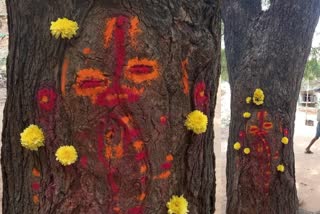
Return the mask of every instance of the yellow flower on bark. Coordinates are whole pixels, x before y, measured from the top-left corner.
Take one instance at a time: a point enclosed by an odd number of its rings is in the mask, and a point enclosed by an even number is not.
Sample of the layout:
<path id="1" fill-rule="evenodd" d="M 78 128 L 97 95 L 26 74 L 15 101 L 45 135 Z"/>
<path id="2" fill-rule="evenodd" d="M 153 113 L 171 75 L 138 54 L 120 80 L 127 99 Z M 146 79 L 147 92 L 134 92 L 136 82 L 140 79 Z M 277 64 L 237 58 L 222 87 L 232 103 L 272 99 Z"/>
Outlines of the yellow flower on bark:
<path id="1" fill-rule="evenodd" d="M 36 125 L 32 124 L 25 128 L 24 130 L 20 135 L 20 137 L 21 145 L 26 148 L 30 150 L 37 151 L 39 147 L 44 146 L 44 142 L 45 138 L 42 129 Z"/>
<path id="2" fill-rule="evenodd" d="M 70 165 L 76 162 L 76 161 L 78 157 L 77 151 L 76 151 L 75 147 L 71 145 L 72 146 L 63 146 L 59 147 L 55 154 L 56 158 L 56 160 L 60 162 L 61 164 L 65 166 Z"/>
<path id="3" fill-rule="evenodd" d="M 236 150 L 240 150 L 241 146 L 242 145 L 238 142 L 236 142 L 235 144 L 234 142 L 233 148 Z"/>
<path id="4" fill-rule="evenodd" d="M 262 105 L 264 102 L 264 96 L 265 98 L 263 90 L 259 88 L 257 88 L 254 92 L 253 99 L 253 103 L 255 103 L 257 105 Z"/>
<path id="5" fill-rule="evenodd" d="M 243 150 L 246 155 L 250 154 L 251 151 L 250 148 L 246 147 L 248 148 L 246 148 Z"/>
<path id="6" fill-rule="evenodd" d="M 289 140 L 287 137 L 282 137 L 281 142 L 284 144 L 288 144 Z"/>
<path id="7" fill-rule="evenodd" d="M 246 103 L 249 104 L 251 103 L 252 98 L 250 97 L 246 97 Z"/>
<path id="8" fill-rule="evenodd" d="M 277 171 L 282 172 L 286 171 L 285 170 L 285 166 L 283 164 L 279 164 L 277 167 Z"/>
<path id="9" fill-rule="evenodd" d="M 208 119 L 207 116 L 200 111 L 199 110 L 195 110 L 187 115 L 187 118 L 185 122 L 185 126 L 186 126 L 188 130 L 192 130 L 194 133 L 199 134 L 206 132 L 207 128 Z"/>
<path id="10" fill-rule="evenodd" d="M 173 195 L 169 202 L 168 201 L 166 205 L 168 209 L 168 214 L 187 214 L 189 212 L 188 209 L 188 202 L 184 197 L 183 195 L 179 196 Z"/>
<path id="11" fill-rule="evenodd" d="M 55 21 L 51 22 L 50 31 L 51 29 L 51 33 L 57 40 L 60 36 L 63 39 L 68 38 L 66 39 L 70 39 L 76 35 L 77 31 L 79 28 L 77 22 L 70 20 L 66 18 L 59 18 Z"/>
<path id="12" fill-rule="evenodd" d="M 251 117 L 251 113 L 247 112 L 244 112 L 243 115 L 244 118 L 250 118 Z"/>

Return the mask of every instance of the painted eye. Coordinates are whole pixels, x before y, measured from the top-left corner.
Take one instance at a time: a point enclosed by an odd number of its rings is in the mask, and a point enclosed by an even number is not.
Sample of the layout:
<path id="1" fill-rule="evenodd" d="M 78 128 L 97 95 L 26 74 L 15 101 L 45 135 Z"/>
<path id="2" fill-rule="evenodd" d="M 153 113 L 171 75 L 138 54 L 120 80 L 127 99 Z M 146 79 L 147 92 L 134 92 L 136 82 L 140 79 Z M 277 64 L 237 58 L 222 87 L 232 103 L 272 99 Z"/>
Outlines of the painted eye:
<path id="1" fill-rule="evenodd" d="M 100 70 L 96 69 L 93 69 L 89 68 L 91 69 L 86 69 L 80 70 L 77 74 L 76 82 L 73 86 L 75 90 L 77 95 L 82 96 L 89 96 L 93 102 L 95 102 L 96 96 L 104 91 L 107 87 L 109 83 L 108 79 L 106 78 Z"/>
<path id="2" fill-rule="evenodd" d="M 153 60 L 143 59 L 133 58 L 128 61 L 128 65 L 126 67 L 124 74 L 127 79 L 132 81 L 138 84 L 142 83 L 146 81 L 150 81 L 156 79 L 159 75 L 158 66 L 157 62 Z"/>
<path id="3" fill-rule="evenodd" d="M 270 122 L 264 122 L 263 124 L 263 128 L 267 130 L 270 129 L 271 129 L 273 128 L 273 124 Z"/>
<path id="4" fill-rule="evenodd" d="M 252 134 L 256 134 L 259 130 L 260 129 L 256 126 L 250 126 L 249 129 L 249 133 Z"/>

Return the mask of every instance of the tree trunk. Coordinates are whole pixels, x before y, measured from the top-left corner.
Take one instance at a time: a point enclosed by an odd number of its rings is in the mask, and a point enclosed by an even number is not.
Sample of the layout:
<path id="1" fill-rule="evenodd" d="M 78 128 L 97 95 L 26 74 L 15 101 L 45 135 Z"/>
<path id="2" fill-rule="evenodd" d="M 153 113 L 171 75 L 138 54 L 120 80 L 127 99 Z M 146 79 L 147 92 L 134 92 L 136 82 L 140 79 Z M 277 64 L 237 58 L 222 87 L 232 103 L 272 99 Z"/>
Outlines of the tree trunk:
<path id="1" fill-rule="evenodd" d="M 320 1 L 316 0 L 304 1 L 299 0 L 285 1 L 279 0 L 271 1 L 270 8 L 266 11 L 261 11 L 261 1 L 233 0 L 225 0 L 222 6 L 222 15 L 225 26 L 224 32 L 230 84 L 232 93 L 231 102 L 231 122 L 230 126 L 227 156 L 227 214 L 234 214 L 240 213 L 247 214 L 290 214 L 297 213 L 298 201 L 295 183 L 295 173 L 293 141 L 295 113 L 300 86 L 305 64 L 310 50 L 314 30 L 318 21 L 320 6 Z M 264 103 L 260 105 L 246 103 L 246 97 L 251 97 L 257 88 L 262 89 L 265 96 Z M 240 150 L 234 149 L 234 145 L 237 141 L 242 145 Z M 242 116 L 245 111 L 251 113 L 251 117 L 246 119 Z M 287 145 L 281 142 L 283 137 L 290 139 Z M 252 151 L 247 155 L 243 152 L 247 146 Z"/>
<path id="2" fill-rule="evenodd" d="M 212 213 L 214 209 L 215 193 L 215 182 L 213 144 L 213 118 L 218 82 L 220 54 L 220 28 L 219 1 L 163 0 L 159 1 L 115 0 L 106 1 L 100 0 L 53 1 L 47 0 L 7 0 L 10 39 L 9 43 L 7 100 L 4 113 L 2 164 L 4 195 L 3 200 L 3 212 L 7 214 L 36 213 L 125 213 L 134 214 L 167 212 L 166 204 L 173 195 L 183 195 L 188 200 L 190 213 L 195 214 Z M 70 40 L 56 39 L 50 35 L 50 22 L 64 16 L 77 21 L 80 28 L 76 37 Z M 45 135 L 45 146 L 36 151 L 30 151 L 20 146 L 20 134 L 31 123 L 41 127 Z M 192 134 L 184 126 L 186 115 L 196 109 L 203 111 L 208 117 L 208 128 L 206 133 L 199 135 Z M 56 160 L 55 153 L 61 145 L 73 145 L 78 153 L 78 162 L 69 166 L 63 166 Z M 196 86 L 203 83 L 204 87 L 200 93 L 207 99 L 200 105 L 197 101 Z M 50 94 L 50 106 L 43 105 L 42 95 Z"/>

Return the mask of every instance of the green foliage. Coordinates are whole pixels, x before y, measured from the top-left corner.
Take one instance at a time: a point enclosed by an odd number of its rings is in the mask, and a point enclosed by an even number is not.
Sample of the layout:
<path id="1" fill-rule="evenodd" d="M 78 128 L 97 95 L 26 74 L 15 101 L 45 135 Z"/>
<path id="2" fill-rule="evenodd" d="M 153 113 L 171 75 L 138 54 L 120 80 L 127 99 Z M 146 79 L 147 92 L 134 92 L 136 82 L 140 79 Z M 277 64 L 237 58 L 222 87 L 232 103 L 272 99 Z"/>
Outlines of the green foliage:
<path id="1" fill-rule="evenodd" d="M 307 80 L 311 80 L 320 79 L 320 47 L 315 47 L 317 48 L 312 48 L 310 53 L 309 58 L 306 64 L 304 74 L 304 79 Z"/>
<path id="2" fill-rule="evenodd" d="M 221 79 L 224 81 L 228 81 L 228 77 L 227 62 L 226 58 L 225 49 L 222 49 L 221 52 Z"/>

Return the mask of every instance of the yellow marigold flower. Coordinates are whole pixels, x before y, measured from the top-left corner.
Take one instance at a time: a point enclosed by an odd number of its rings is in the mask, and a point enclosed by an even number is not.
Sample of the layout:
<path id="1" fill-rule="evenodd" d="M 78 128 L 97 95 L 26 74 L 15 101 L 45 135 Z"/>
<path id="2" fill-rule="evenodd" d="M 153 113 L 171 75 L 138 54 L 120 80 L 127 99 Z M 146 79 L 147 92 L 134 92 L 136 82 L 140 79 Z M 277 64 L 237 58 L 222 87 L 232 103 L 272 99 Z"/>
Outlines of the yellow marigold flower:
<path id="1" fill-rule="evenodd" d="M 207 128 L 208 119 L 207 116 L 200 111 L 198 110 L 196 110 L 188 114 L 187 118 L 185 122 L 185 126 L 186 126 L 188 130 L 192 130 L 194 133 L 199 134 L 206 132 Z"/>
<path id="2" fill-rule="evenodd" d="M 77 22 L 70 20 L 66 18 L 58 18 L 56 21 L 52 22 L 51 21 L 50 31 L 51 29 L 51 33 L 57 40 L 60 36 L 63 39 L 68 38 L 66 39 L 71 39 L 72 37 L 76 35 L 76 33 L 79 28 Z"/>
<path id="3" fill-rule="evenodd" d="M 242 145 L 238 142 L 236 142 L 235 144 L 234 142 L 233 148 L 236 150 L 240 150 L 241 146 Z"/>
<path id="4" fill-rule="evenodd" d="M 283 164 L 279 164 L 277 167 L 277 171 L 282 172 L 286 171 L 285 170 L 285 166 Z"/>
<path id="5" fill-rule="evenodd" d="M 179 196 L 173 195 L 169 202 L 167 202 L 168 214 L 187 214 L 189 212 L 188 207 L 188 202 L 184 197 L 183 195 Z"/>
<path id="6" fill-rule="evenodd" d="M 246 118 L 250 118 L 251 117 L 251 113 L 247 112 L 245 112 L 244 114 L 243 112 L 243 117 Z"/>
<path id="7" fill-rule="evenodd" d="M 246 103 L 249 104 L 251 103 L 251 99 L 253 98 L 250 97 L 246 97 Z"/>
<path id="8" fill-rule="evenodd" d="M 246 148 L 243 150 L 246 155 L 247 155 L 251 152 L 250 148 L 246 147 L 248 148 Z"/>
<path id="9" fill-rule="evenodd" d="M 263 89 L 257 88 L 254 92 L 253 99 L 253 103 L 255 103 L 257 105 L 262 105 L 264 102 L 264 94 L 262 90 Z"/>
<path id="10" fill-rule="evenodd" d="M 281 142 L 284 144 L 288 144 L 289 140 L 287 137 L 282 137 Z"/>
<path id="11" fill-rule="evenodd" d="M 65 166 L 70 165 L 76 162 L 76 161 L 78 157 L 76 149 L 72 145 L 70 146 L 63 146 L 59 147 L 55 154 L 56 158 L 56 160 L 60 162 L 61 164 Z"/>
<path id="12" fill-rule="evenodd" d="M 44 142 L 45 138 L 43 132 L 39 126 L 31 124 L 26 128 L 24 130 L 20 135 L 21 145 L 26 148 L 35 151 L 37 151 L 39 147 L 44 146 Z"/>

